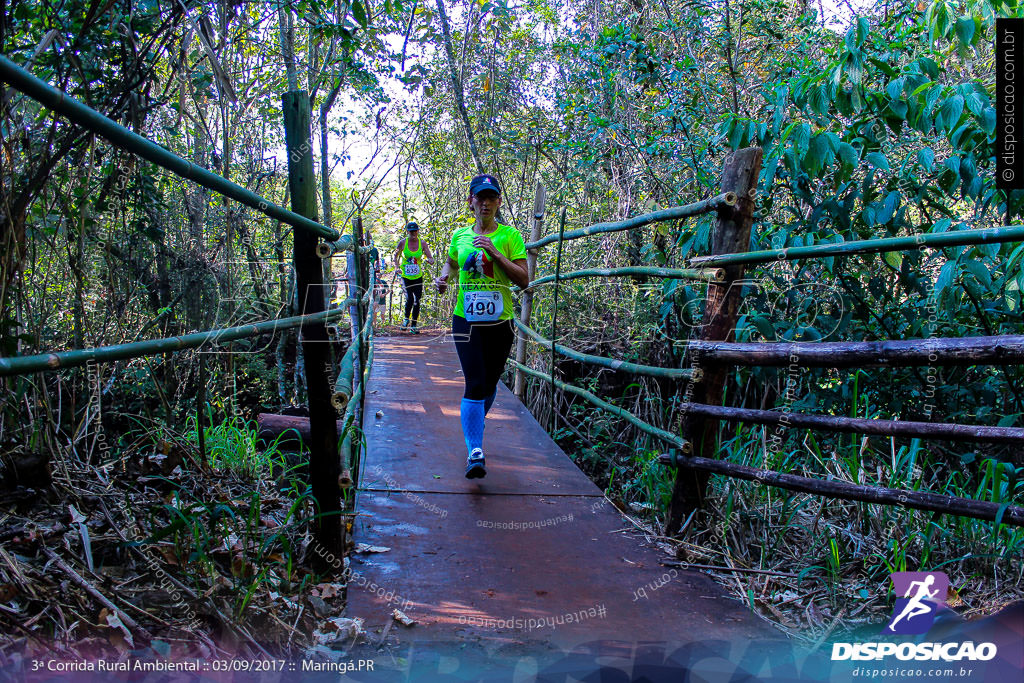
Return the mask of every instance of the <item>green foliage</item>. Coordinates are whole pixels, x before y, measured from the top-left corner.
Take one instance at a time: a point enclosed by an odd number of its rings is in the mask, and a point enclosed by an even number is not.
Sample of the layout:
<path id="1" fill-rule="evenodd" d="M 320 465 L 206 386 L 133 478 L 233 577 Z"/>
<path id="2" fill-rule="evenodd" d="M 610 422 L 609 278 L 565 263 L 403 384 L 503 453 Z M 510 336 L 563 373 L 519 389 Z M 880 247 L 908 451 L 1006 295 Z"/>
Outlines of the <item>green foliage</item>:
<path id="1" fill-rule="evenodd" d="M 213 406 L 208 406 L 203 430 L 208 464 L 215 469 L 223 469 L 253 476 L 267 475 L 275 466 L 280 470 L 287 470 L 285 458 L 276 445 L 282 439 L 281 435 L 263 449 L 258 444 L 258 427 L 254 421 L 247 421 L 236 415 L 226 417 L 223 421 L 215 423 Z M 193 446 L 198 446 L 199 440 L 194 414 L 187 419 L 185 437 Z"/>

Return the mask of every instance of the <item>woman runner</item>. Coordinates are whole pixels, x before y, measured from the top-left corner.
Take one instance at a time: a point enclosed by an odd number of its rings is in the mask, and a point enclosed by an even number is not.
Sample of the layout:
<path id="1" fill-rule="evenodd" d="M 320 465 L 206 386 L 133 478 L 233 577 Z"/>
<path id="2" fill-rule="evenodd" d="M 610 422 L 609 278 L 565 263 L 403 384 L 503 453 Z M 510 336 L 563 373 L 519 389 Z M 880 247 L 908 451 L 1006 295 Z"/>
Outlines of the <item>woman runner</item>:
<path id="1" fill-rule="evenodd" d="M 461 421 L 468 454 L 465 476 L 471 479 L 484 477 L 486 473 L 482 444 L 485 417 L 495 399 L 496 387 L 510 352 L 514 337 L 512 318 L 514 314 L 510 283 L 524 288 L 529 284 L 523 237 L 514 228 L 496 223 L 496 216 L 502 202 L 500 187 L 492 175 L 480 175 L 470 182 L 468 203 L 475 219 L 473 224 L 457 229 L 453 235 L 447 259 L 435 284 L 439 293 L 444 293 L 451 272 L 458 270 L 458 286 L 453 319 L 453 334 L 465 381 L 464 397 L 461 402 Z"/>
<path id="2" fill-rule="evenodd" d="M 418 320 L 423 288 L 423 278 L 422 261 L 424 257 L 427 263 L 433 264 L 434 260 L 430 251 L 429 246 L 418 238 L 419 225 L 411 220 L 406 226 L 408 236 L 398 243 L 395 255 L 395 265 L 402 278 L 406 296 L 404 320 L 401 329 L 410 328 L 411 334 L 418 334 Z"/>

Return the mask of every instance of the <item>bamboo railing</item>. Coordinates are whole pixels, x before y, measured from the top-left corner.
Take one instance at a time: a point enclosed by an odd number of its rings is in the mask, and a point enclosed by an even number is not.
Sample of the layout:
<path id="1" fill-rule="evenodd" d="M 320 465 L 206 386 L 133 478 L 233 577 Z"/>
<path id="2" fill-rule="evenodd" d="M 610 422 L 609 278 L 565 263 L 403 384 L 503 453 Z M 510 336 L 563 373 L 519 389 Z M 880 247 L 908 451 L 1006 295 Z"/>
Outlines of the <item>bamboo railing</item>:
<path id="1" fill-rule="evenodd" d="M 562 241 L 571 240 L 593 235 L 634 229 L 653 223 L 680 219 L 712 212 L 724 207 L 732 208 L 737 200 L 736 195 L 730 192 L 726 192 L 711 198 L 683 206 L 669 208 L 645 214 L 621 221 L 594 224 L 580 229 L 565 232 Z M 525 244 L 527 250 L 536 249 L 559 241 L 559 235 L 555 233 Z"/>
<path id="2" fill-rule="evenodd" d="M 665 368 L 655 366 L 643 365 L 611 358 L 583 353 L 559 344 L 554 344 L 554 350 L 558 353 L 574 360 L 585 363 L 605 367 L 613 370 L 655 377 L 659 377 L 671 379 L 682 379 L 700 381 L 701 370 Z M 518 320 L 514 320 L 516 327 L 534 342 L 550 350 L 553 343 Z"/>
<path id="3" fill-rule="evenodd" d="M 937 233 L 927 233 L 911 236 L 871 239 L 788 248 L 695 257 L 688 260 L 688 264 L 696 268 L 759 264 L 780 261 L 787 261 L 837 256 L 919 250 L 924 248 L 937 249 L 949 247 L 1024 241 L 1024 226 L 1008 226 Z"/>
<path id="4" fill-rule="evenodd" d="M 674 269 L 670 268 L 636 266 L 632 267 L 586 269 L 560 274 L 558 280 L 567 280 L 588 277 L 625 277 L 630 276 L 651 277 L 671 279 L 684 279 L 698 281 L 710 281 L 723 279 L 725 275 L 724 269 L 714 268 Z M 533 287 L 554 282 L 556 276 L 548 275 L 531 282 L 528 286 Z"/>
<path id="5" fill-rule="evenodd" d="M 296 328 L 304 325 L 338 319 L 344 315 L 346 306 L 352 301 L 347 299 L 340 307 L 308 316 L 296 316 L 227 328 L 215 329 L 179 336 L 85 349 L 45 353 L 28 356 L 0 357 L 0 377 L 56 370 L 82 366 L 92 362 L 107 362 L 149 356 L 235 341 L 265 333 Z"/>
<path id="6" fill-rule="evenodd" d="M 147 160 L 178 175 L 282 222 L 333 241 L 340 238 L 339 232 L 285 208 L 245 188 L 179 157 L 163 147 L 135 133 L 38 78 L 4 56 L 0 54 L 0 79 L 75 123 L 99 135 L 112 144 Z"/>

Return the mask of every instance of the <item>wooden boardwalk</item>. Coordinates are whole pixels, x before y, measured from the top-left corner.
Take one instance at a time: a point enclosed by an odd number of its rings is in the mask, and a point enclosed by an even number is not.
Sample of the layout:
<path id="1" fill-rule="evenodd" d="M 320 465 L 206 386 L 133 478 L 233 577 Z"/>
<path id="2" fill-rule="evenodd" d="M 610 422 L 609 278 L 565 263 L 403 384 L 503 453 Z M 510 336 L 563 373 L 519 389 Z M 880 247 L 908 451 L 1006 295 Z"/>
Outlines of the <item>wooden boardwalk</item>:
<path id="1" fill-rule="evenodd" d="M 367 638 L 351 653 L 373 658 L 414 680 L 417 665 L 428 674 L 455 665 L 471 680 L 501 659 L 503 666 L 555 666 L 571 652 L 613 652 L 632 661 L 653 644 L 670 652 L 681 646 L 708 645 L 784 641 L 785 637 L 747 609 L 704 574 L 661 566 L 667 553 L 647 540 L 605 500 L 601 492 L 558 447 L 503 384 L 488 419 L 484 442 L 488 474 L 484 480 L 464 479 L 465 450 L 458 413 L 464 384 L 451 336 L 378 338 L 366 396 L 364 429 L 369 447 L 360 473 L 355 542 L 391 548 L 385 553 L 359 553 L 352 557 L 347 615 L 366 619 Z M 410 628 L 391 621 L 395 607 L 417 621 Z M 730 662 L 736 653 L 720 652 L 709 660 Z"/>

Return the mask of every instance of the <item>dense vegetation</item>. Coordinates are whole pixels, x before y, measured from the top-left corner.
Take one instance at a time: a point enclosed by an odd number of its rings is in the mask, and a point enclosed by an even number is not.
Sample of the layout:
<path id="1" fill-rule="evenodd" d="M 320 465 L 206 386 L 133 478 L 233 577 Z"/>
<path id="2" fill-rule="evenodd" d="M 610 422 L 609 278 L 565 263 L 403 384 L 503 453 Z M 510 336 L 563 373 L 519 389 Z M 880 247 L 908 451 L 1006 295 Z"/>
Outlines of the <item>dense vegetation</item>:
<path id="1" fill-rule="evenodd" d="M 853 15 L 798 0 L 620 0 L 604 3 L 385 0 L 257 2 L 25 0 L 0 7 L 0 52 L 90 106 L 199 165 L 284 204 L 287 179 L 279 95 L 295 87 L 310 91 L 322 185 L 320 220 L 340 228 L 360 214 L 384 253 L 392 251 L 406 220 L 416 219 L 435 252 L 442 253 L 454 228 L 466 221 L 465 182 L 480 169 L 497 175 L 505 187 L 504 220 L 527 234 L 538 180 L 549 189 L 549 220 L 565 207 L 568 229 L 716 195 L 723 161 L 732 150 L 759 145 L 764 152 L 752 249 L 1000 225 L 1021 218 L 1021 197 L 994 188 L 994 17 L 1022 15 L 1012 0 L 880 1 Z M 150 166 L 6 88 L 0 91 L 0 263 L 0 355 L 21 355 L 166 336 L 283 315 L 293 306 L 290 229 Z M 167 562 L 188 565 L 196 590 L 225 588 L 239 620 L 248 606 L 301 590 L 299 537 L 310 510 L 303 481 L 288 475 L 272 488 L 270 473 L 290 466 L 279 453 L 257 456 L 251 422 L 257 412 L 303 403 L 300 362 L 292 334 L 240 343 L 201 362 L 193 352 L 4 380 L 0 435 L 6 480 L 19 482 L 18 464 L 50 460 L 63 495 L 78 496 L 75 482 L 124 474 L 127 499 L 145 509 L 150 542 L 173 542 Z M 766 616 L 815 640 L 835 615 L 876 620 L 885 605 L 867 600 L 895 569 L 943 568 L 971 610 L 990 611 L 1019 591 L 1024 532 L 988 522 L 819 499 L 715 479 L 712 503 L 688 524 L 674 552 L 697 562 L 783 570 L 798 578 L 740 574 L 725 581 Z M 774 264 L 754 269 L 735 337 L 740 341 L 897 339 L 1021 333 L 1024 245 L 1008 244 Z M 854 416 L 1019 426 L 1024 414 L 1024 375 L 1019 367 L 974 366 L 959 368 L 836 370 L 736 369 L 725 390 L 729 405 Z M 764 427 L 722 428 L 721 458 L 784 471 L 1021 504 L 1024 459 L 1008 447 L 836 436 L 789 429 L 776 447 Z M 683 280 L 576 280 L 560 287 L 558 339 L 572 348 L 654 365 L 685 367 L 685 348 L 702 316 L 703 287 Z M 634 510 L 655 533 L 662 529 L 673 474 L 654 461 L 664 447 L 577 400 L 532 386 L 528 404 L 542 420 L 556 412 L 556 439 L 624 510 Z M 562 270 L 593 265 L 675 265 L 708 250 L 712 216 L 567 244 Z M 676 428 L 685 386 L 565 363 L 559 373 L 666 429 Z M 550 337 L 553 298 L 541 290 L 532 326 Z M 197 481 L 226 466 L 231 483 L 211 497 Z M 195 448 L 197 408 L 206 418 L 206 463 Z M 451 304 L 428 298 L 427 316 L 441 326 Z M 138 472 L 159 473 L 160 486 L 129 482 Z M 554 250 L 546 250 L 537 272 L 554 272 Z M 838 612 L 850 595 L 866 598 L 863 607 Z M 188 485 L 164 478 L 178 465 Z M 546 370 L 550 357 L 539 353 L 530 362 Z"/>

